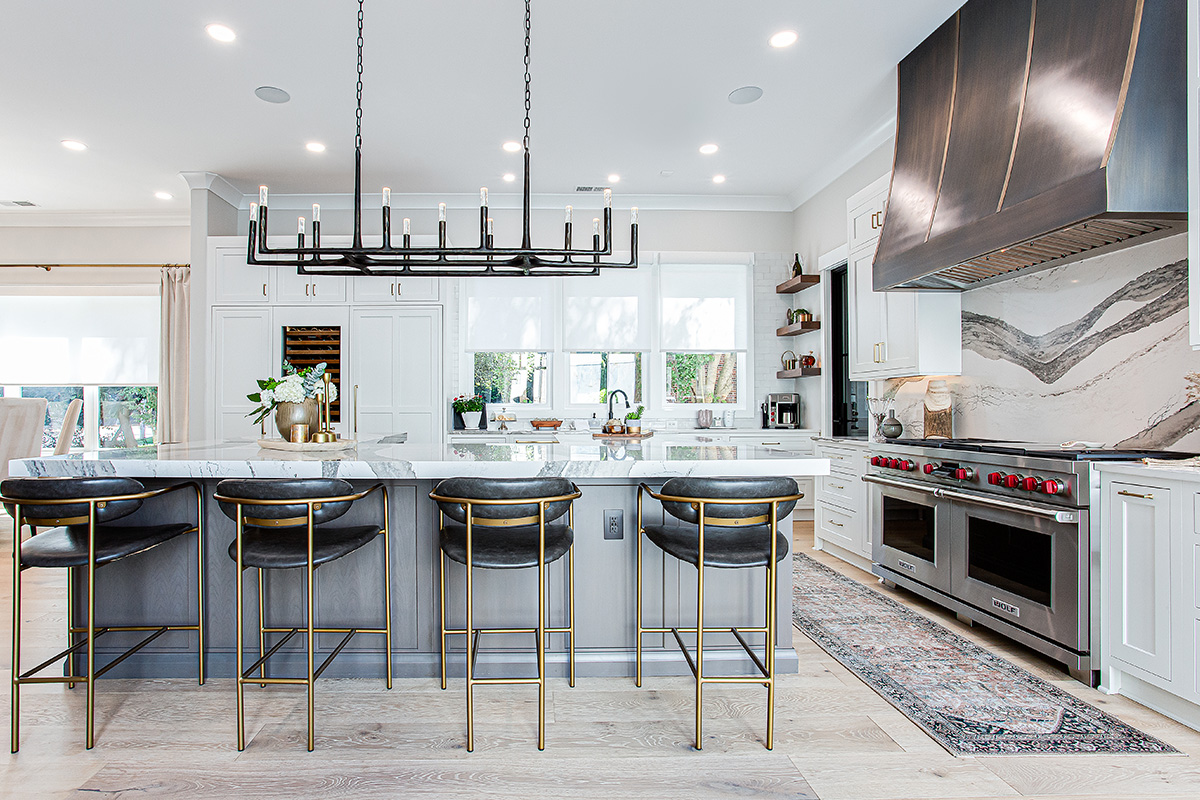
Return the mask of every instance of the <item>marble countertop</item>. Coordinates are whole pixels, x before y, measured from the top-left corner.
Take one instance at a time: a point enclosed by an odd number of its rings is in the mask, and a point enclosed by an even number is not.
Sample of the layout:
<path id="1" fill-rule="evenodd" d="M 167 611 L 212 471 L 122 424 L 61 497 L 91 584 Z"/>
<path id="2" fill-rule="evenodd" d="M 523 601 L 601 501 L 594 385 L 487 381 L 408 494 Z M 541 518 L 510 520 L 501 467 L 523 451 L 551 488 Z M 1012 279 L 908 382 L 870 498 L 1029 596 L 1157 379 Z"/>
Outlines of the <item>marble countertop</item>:
<path id="1" fill-rule="evenodd" d="M 637 444 L 617 445 L 594 441 L 547 444 L 448 444 L 411 443 L 393 444 L 361 443 L 354 449 L 331 453 L 307 454 L 261 449 L 253 442 L 199 443 L 81 453 L 16 460 L 10 463 L 11 476 L 78 476 L 113 475 L 140 478 L 309 477 L 336 477 L 350 479 L 439 479 L 456 476 L 505 477 L 557 476 L 572 478 L 645 478 L 687 476 L 828 475 L 829 460 L 802 456 L 780 448 L 724 443 L 694 443 L 649 440 Z"/>
<path id="2" fill-rule="evenodd" d="M 1200 465 L 1190 459 L 1182 461 L 1154 460 L 1149 463 L 1137 462 L 1092 462 L 1093 469 L 1106 473 L 1130 476 L 1200 482 Z"/>

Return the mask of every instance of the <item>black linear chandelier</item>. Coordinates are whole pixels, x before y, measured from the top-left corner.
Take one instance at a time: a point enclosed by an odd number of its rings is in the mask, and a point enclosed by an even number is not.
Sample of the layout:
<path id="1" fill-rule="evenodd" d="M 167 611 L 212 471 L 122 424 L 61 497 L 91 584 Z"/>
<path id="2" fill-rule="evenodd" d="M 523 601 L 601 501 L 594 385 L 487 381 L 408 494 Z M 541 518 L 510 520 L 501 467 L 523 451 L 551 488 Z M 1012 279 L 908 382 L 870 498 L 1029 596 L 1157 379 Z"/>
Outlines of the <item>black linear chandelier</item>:
<path id="1" fill-rule="evenodd" d="M 594 219 L 591 249 L 572 247 L 572 206 L 567 205 L 563 247 L 559 248 L 534 248 L 531 243 L 530 164 L 530 0 L 526 0 L 524 22 L 525 107 L 523 145 L 524 167 L 522 242 L 518 248 L 499 248 L 493 244 L 493 222 L 489 215 L 487 188 L 480 190 L 479 245 L 472 247 L 451 247 L 447 245 L 446 203 L 439 203 L 438 246 L 412 246 L 409 219 L 404 219 L 400 247 L 392 244 L 390 189 L 383 187 L 381 247 L 363 246 L 361 175 L 363 60 L 363 1 L 359 0 L 357 50 L 357 94 L 354 179 L 354 217 L 352 243 L 347 247 L 323 246 L 320 240 L 320 206 L 313 204 L 311 245 L 305 246 L 304 217 L 299 218 L 296 248 L 272 248 L 267 245 L 268 187 L 260 187 L 259 202 L 250 205 L 248 262 L 255 265 L 296 266 L 299 274 L 314 275 L 446 276 L 498 276 L 531 275 L 562 276 L 598 275 L 601 268 L 637 268 L 638 210 L 632 207 L 630 231 L 631 251 L 629 261 L 620 263 L 602 260 L 613 254 L 611 189 L 604 189 L 603 217 Z"/>

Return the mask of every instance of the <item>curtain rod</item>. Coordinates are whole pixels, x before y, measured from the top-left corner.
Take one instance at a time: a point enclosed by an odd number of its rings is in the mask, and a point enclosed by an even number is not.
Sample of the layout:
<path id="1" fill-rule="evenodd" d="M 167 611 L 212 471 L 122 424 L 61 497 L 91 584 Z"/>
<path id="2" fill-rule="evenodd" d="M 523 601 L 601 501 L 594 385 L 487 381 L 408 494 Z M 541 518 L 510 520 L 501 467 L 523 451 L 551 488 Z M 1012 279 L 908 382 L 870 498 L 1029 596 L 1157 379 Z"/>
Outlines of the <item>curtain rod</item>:
<path id="1" fill-rule="evenodd" d="M 191 266 L 187 264 L 0 264 L 0 269 L 17 268 L 31 268 L 42 269 L 48 272 L 54 267 L 67 268 L 153 268 Z"/>

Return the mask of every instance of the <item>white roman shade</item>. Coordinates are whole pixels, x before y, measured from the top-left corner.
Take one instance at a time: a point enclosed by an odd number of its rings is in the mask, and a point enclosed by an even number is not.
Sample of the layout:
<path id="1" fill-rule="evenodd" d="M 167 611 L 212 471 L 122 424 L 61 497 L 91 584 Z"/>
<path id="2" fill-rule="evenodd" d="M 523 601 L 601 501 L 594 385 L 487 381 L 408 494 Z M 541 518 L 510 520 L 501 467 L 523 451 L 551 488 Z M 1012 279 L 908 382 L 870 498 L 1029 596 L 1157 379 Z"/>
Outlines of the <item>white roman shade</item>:
<path id="1" fill-rule="evenodd" d="M 629 270 L 608 269 L 598 276 L 563 278 L 563 348 L 568 351 L 642 351 L 650 349 L 652 317 L 651 273 L 649 267 Z"/>
<path id="2" fill-rule="evenodd" d="M 554 349 L 554 324 L 555 288 L 551 278 L 469 278 L 463 280 L 465 318 L 464 323 L 464 350 L 469 351 L 546 351 Z"/>
<path id="3" fill-rule="evenodd" d="M 157 384 L 159 373 L 160 302 L 157 296 L 0 296 L 0 383 L 32 385 L 124 384 Z"/>
<path id="4" fill-rule="evenodd" d="M 660 346 L 663 351 L 721 352 L 743 350 L 748 347 L 749 310 L 748 287 L 748 268 L 744 265 L 672 265 L 660 267 Z"/>

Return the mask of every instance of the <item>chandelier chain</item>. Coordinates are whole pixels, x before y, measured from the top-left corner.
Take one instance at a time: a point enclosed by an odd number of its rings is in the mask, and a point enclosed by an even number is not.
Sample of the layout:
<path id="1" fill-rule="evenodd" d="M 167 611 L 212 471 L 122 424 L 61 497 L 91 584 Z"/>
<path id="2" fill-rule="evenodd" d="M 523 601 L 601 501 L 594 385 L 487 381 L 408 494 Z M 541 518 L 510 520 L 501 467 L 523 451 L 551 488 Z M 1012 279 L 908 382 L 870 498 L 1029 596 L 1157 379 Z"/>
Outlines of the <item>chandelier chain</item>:
<path id="1" fill-rule="evenodd" d="M 363 35 L 364 5 L 364 0 L 359 0 L 359 6 L 357 20 L 358 29 L 357 42 L 357 51 L 356 120 L 355 149 L 360 149 L 362 144 L 361 126 L 362 118 L 363 67 L 363 51 L 364 39 Z"/>
<path id="2" fill-rule="evenodd" d="M 530 37 L 531 25 L 530 0 L 526 0 L 524 21 L 525 35 L 524 43 L 525 47 L 524 60 L 525 71 L 524 75 L 525 89 L 524 99 L 525 107 L 523 149 L 527 154 L 529 150 L 529 141 L 531 98 L 530 85 L 531 81 L 530 66 Z"/>

